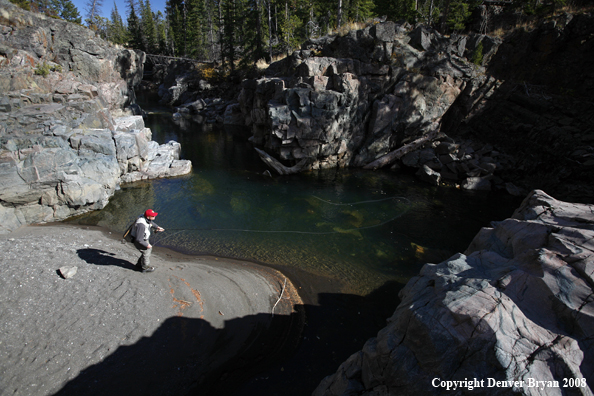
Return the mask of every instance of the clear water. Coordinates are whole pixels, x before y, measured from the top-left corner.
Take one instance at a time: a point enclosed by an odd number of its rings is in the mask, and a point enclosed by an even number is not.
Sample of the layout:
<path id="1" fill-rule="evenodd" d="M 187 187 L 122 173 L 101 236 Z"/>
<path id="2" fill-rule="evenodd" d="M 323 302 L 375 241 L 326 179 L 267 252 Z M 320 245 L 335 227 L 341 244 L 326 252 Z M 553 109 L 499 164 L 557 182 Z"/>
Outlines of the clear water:
<path id="1" fill-rule="evenodd" d="M 416 180 L 412 175 L 390 171 L 326 170 L 287 176 L 265 175 L 267 168 L 247 141 L 248 131 L 186 121 L 181 124 L 173 121 L 170 113 L 152 113 L 145 120 L 146 126 L 151 128 L 154 140 L 161 144 L 174 139 L 182 144 L 182 157 L 193 162 L 193 172 L 187 176 L 136 183 L 122 187 L 103 210 L 87 214 L 72 220 L 80 224 L 99 225 L 120 232 L 148 207 L 160 213 L 156 222 L 168 231 L 155 237 L 155 244 L 193 254 L 207 254 L 244 259 L 305 271 L 309 274 L 337 281 L 344 293 L 365 295 L 391 280 L 403 284 L 418 272 L 424 262 L 437 263 L 466 248 L 480 228 L 510 216 L 521 201 L 506 194 L 462 191 L 454 188 L 434 187 Z"/>

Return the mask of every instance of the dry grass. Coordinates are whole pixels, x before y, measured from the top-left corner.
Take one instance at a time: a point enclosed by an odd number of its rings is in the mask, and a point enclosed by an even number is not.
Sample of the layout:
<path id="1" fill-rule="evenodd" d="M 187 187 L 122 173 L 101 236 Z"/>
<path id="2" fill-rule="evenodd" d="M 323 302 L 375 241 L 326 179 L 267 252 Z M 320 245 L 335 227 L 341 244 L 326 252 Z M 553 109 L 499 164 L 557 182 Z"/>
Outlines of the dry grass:
<path id="1" fill-rule="evenodd" d="M 359 30 L 364 28 L 369 25 L 368 24 L 367 22 L 354 22 L 350 21 L 342 25 L 337 29 L 335 33 L 340 37 L 347 35 L 350 31 L 357 30 Z"/>
<path id="2" fill-rule="evenodd" d="M 363 22 L 359 22 L 349 21 L 344 24 L 339 28 L 336 29 L 332 28 L 328 34 L 332 35 L 335 34 L 340 37 L 347 35 L 350 31 L 362 29 L 370 25 L 378 23 L 376 19 L 370 19 Z"/>
<path id="3" fill-rule="evenodd" d="M 259 59 L 256 63 L 256 68 L 259 70 L 264 70 L 268 68 L 270 64 L 266 62 L 266 60 L 262 58 L 263 59 Z M 272 63 L 282 60 L 288 56 L 286 53 L 280 53 L 272 56 L 271 64 Z"/>
<path id="4" fill-rule="evenodd" d="M 264 70 L 268 68 L 269 64 L 262 58 L 263 59 L 259 59 L 256 63 L 256 65 L 255 65 L 258 70 Z"/>
<path id="5" fill-rule="evenodd" d="M 566 12 L 567 13 L 576 14 L 590 12 L 594 11 L 594 3 L 575 4 L 575 3 L 570 1 L 570 4 L 568 4 L 562 7 L 558 10 L 558 13 L 562 13 Z"/>

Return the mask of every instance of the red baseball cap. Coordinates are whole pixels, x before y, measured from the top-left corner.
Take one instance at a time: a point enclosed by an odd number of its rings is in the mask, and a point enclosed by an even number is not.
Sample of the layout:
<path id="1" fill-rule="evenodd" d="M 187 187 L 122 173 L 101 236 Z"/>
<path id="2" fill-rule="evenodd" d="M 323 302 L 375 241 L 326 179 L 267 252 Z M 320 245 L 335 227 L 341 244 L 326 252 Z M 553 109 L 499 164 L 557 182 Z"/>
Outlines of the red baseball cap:
<path id="1" fill-rule="evenodd" d="M 152 209 L 147 209 L 149 210 L 146 210 L 144 214 L 145 216 L 146 217 L 150 217 L 148 216 L 155 217 L 159 214 L 158 213 L 153 211 Z"/>

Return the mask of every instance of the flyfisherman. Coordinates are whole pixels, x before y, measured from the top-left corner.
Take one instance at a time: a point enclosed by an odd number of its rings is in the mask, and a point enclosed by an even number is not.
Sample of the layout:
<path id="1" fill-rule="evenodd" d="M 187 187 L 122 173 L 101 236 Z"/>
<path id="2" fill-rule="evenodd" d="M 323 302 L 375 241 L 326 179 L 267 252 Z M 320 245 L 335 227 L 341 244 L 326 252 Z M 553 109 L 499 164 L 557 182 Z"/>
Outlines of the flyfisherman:
<path id="1" fill-rule="evenodd" d="M 151 209 L 144 211 L 144 215 L 139 217 L 132 228 L 131 233 L 135 247 L 142 253 L 136 265 L 136 270 L 143 272 L 152 272 L 156 269 L 150 266 L 150 258 L 152 250 L 152 246 L 149 241 L 151 235 L 151 231 L 160 232 L 164 231 L 164 229 L 153 222 L 158 214 Z"/>

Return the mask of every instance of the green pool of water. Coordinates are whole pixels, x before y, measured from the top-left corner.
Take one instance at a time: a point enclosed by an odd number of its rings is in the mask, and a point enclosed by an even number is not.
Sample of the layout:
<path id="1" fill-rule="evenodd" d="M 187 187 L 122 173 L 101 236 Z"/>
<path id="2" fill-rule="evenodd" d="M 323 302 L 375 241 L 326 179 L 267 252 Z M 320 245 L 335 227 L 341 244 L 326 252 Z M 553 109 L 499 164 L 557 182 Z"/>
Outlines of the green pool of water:
<path id="1" fill-rule="evenodd" d="M 72 220 L 80 224 L 99 225 L 120 232 L 148 207 L 160 213 L 156 222 L 168 231 L 155 237 L 155 244 L 194 254 L 207 254 L 251 260 L 304 271 L 310 274 L 338 281 L 345 293 L 364 295 L 391 281 L 403 283 L 418 272 L 424 262 L 437 263 L 466 248 L 480 228 L 510 216 L 520 200 L 501 193 L 473 193 L 445 187 L 434 187 L 418 181 L 411 175 L 389 171 L 327 170 L 287 176 L 265 175 L 267 168 L 247 141 L 247 131 L 193 123 L 189 121 L 174 122 L 170 114 L 151 114 L 145 120 L 146 126 L 151 128 L 154 140 L 161 144 L 174 139 L 182 144 L 182 157 L 193 161 L 193 173 L 182 177 L 134 183 L 122 187 L 103 210 L 90 213 Z"/>

